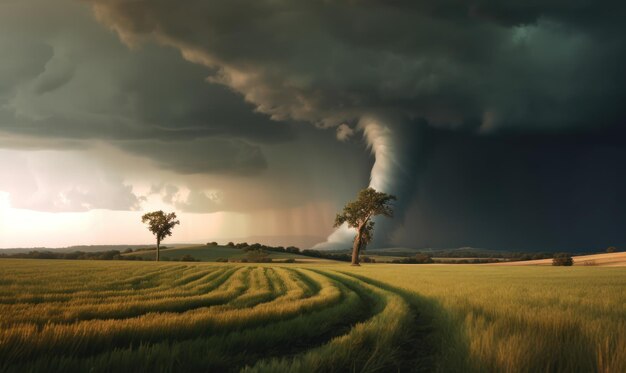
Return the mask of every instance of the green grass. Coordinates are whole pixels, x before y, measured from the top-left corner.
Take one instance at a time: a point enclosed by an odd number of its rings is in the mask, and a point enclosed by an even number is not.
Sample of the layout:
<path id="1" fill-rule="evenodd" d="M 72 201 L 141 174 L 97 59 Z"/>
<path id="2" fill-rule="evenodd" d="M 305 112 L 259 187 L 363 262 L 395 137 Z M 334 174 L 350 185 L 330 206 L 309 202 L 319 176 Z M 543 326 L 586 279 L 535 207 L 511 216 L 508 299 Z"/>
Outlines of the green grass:
<path id="1" fill-rule="evenodd" d="M 172 259 L 178 260 L 185 255 L 189 255 L 201 261 L 214 262 L 218 259 L 222 258 L 227 259 L 239 259 L 246 258 L 246 252 L 242 249 L 225 246 L 192 246 L 188 247 L 165 249 L 160 251 L 161 258 L 165 260 Z M 291 258 L 296 259 L 311 259 L 310 257 L 289 253 L 266 251 L 270 259 L 287 259 Z M 155 251 L 139 251 L 127 255 L 139 256 L 146 260 L 153 260 L 155 257 Z"/>
<path id="2" fill-rule="evenodd" d="M 378 264 L 355 267 L 335 262 L 283 264 L 159 263 L 151 262 L 32 260 L 0 259 L 0 372 L 90 372 L 123 371 L 150 372 L 190 371 L 305 372 L 349 371 L 378 372 L 396 371 L 451 372 L 626 372 L 626 270 L 622 268 L 506 267 L 459 265 L 400 265 Z"/>

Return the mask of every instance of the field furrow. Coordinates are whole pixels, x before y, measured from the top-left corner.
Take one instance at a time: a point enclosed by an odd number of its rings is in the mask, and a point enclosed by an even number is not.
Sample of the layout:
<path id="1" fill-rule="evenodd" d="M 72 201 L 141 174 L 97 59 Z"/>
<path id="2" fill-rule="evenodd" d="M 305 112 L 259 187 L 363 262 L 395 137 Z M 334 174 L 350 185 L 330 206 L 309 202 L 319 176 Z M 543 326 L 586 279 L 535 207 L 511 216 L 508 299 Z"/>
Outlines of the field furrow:
<path id="1" fill-rule="evenodd" d="M 50 323 L 43 325 L 28 323 L 11 325 L 7 324 L 0 332 L 0 358 L 22 360 L 31 358 L 38 354 L 60 354 L 75 353 L 88 354 L 96 352 L 103 346 L 126 346 L 135 343 L 159 341 L 165 339 L 187 339 L 195 336 L 216 333 L 223 333 L 295 316 L 335 303 L 341 299 L 342 294 L 338 287 L 317 274 L 312 273 L 308 276 L 297 272 L 285 271 L 283 278 L 287 288 L 285 294 L 265 303 L 260 303 L 248 308 L 204 307 L 196 308 L 181 313 L 165 312 L 150 312 L 134 317 L 115 319 L 98 319 L 68 323 Z M 211 285 L 211 290 L 206 297 L 214 303 L 226 303 L 242 294 L 249 284 L 250 267 L 241 267 L 236 269 L 232 275 L 223 275 L 219 279 L 223 281 L 219 286 Z M 311 282 L 318 280 L 321 284 L 319 292 L 311 295 Z M 122 313 L 128 311 L 120 305 Z"/>

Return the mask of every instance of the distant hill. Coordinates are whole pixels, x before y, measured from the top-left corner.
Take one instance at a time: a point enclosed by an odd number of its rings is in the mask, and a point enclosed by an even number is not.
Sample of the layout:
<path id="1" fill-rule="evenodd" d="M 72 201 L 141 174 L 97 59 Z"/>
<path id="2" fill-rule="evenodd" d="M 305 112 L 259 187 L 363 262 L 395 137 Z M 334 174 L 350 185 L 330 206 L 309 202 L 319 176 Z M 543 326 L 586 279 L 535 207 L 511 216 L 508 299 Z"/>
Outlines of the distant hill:
<path id="1" fill-rule="evenodd" d="M 113 250 L 123 251 L 129 248 L 134 250 L 144 248 L 155 247 L 154 242 L 153 244 L 139 245 L 80 245 L 56 248 L 41 247 L 21 248 L 14 248 L 0 249 L 0 253 L 8 254 L 23 253 L 27 253 L 33 251 L 42 251 L 65 252 L 73 252 L 77 251 L 86 252 L 99 252 Z M 167 247 L 185 247 L 190 246 L 190 244 L 168 244 Z"/>
<path id="2" fill-rule="evenodd" d="M 574 264 L 576 266 L 626 266 L 626 252 L 618 252 L 614 253 L 607 253 L 578 256 L 573 256 Z M 487 264 L 485 265 L 508 266 L 548 266 L 552 265 L 552 259 L 544 259 L 540 260 L 536 260 L 513 262 L 508 262 Z"/>
<path id="3" fill-rule="evenodd" d="M 449 248 L 426 248 L 418 249 L 398 247 L 392 248 L 381 248 L 369 249 L 364 252 L 365 255 L 388 256 L 400 257 L 405 256 L 412 256 L 418 253 L 430 254 L 432 257 L 445 258 L 517 258 L 530 257 L 539 255 L 550 256 L 556 252 L 568 252 L 574 255 L 589 255 L 604 252 L 604 249 L 581 251 L 556 250 L 546 251 L 529 250 L 525 251 L 515 250 L 499 250 L 471 247 Z"/>
<path id="4" fill-rule="evenodd" d="M 245 250 L 222 245 L 214 246 L 201 245 L 197 246 L 191 246 L 167 249 L 160 250 L 160 257 L 164 260 L 178 260 L 185 255 L 191 255 L 192 257 L 201 261 L 215 262 L 219 259 L 231 259 L 235 260 L 245 258 L 247 254 Z M 295 259 L 299 261 L 304 261 L 308 262 L 315 261 L 330 261 L 325 259 L 315 258 L 297 254 L 270 251 L 266 251 L 271 259 Z M 125 256 L 139 256 L 146 260 L 153 260 L 155 257 L 155 250 L 149 251 L 140 251 L 131 253 L 123 254 Z"/>
<path id="5" fill-rule="evenodd" d="M 513 255 L 514 251 L 492 250 L 480 248 L 467 247 L 457 248 L 445 248 L 447 249 L 431 248 L 417 249 L 401 247 L 396 247 L 394 248 L 385 248 L 366 250 L 363 254 L 368 255 L 402 257 L 413 256 L 418 253 L 428 254 L 434 257 L 466 258 L 469 257 L 473 258 L 502 257 L 508 257 Z"/>

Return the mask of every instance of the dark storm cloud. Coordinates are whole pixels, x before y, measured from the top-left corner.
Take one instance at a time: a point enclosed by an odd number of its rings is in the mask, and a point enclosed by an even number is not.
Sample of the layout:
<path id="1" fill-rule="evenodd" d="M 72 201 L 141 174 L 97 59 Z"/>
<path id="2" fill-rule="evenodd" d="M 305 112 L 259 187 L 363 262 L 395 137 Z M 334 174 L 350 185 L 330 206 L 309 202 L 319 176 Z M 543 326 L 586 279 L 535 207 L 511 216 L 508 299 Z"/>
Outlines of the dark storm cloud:
<path id="1" fill-rule="evenodd" d="M 572 250 L 588 251 L 626 244 L 626 236 L 623 227 L 626 216 L 626 198 L 623 192 L 626 188 L 626 132 L 615 129 L 604 134 L 579 133 L 554 135 L 473 136 L 469 133 L 436 131 L 431 130 L 424 133 L 423 142 L 428 146 L 423 150 L 421 176 L 415 191 L 416 198 L 408 213 L 404 230 L 396 236 L 396 245 L 443 248 L 469 246 L 495 249 L 563 251 Z"/>
<path id="2" fill-rule="evenodd" d="M 625 210 L 610 210 L 607 196 L 623 185 L 623 179 L 609 177 L 623 159 L 622 152 L 601 150 L 589 138 L 598 136 L 615 148 L 623 148 L 624 105 L 626 80 L 623 68 L 626 59 L 624 9 L 622 2 L 563 1 L 474 1 L 448 0 L 342 1 L 230 0 L 226 1 L 106 0 L 65 1 L 23 0 L 0 3 L 0 147 L 37 149 L 87 146 L 101 140 L 181 174 L 180 183 L 157 189 L 165 201 L 184 211 L 246 211 L 302 204 L 302 200 L 345 202 L 368 177 L 356 155 L 364 147 L 351 139 L 365 138 L 375 157 L 371 180 L 398 195 L 405 206 L 420 192 L 407 222 L 413 234 L 406 243 L 501 246 L 508 238 L 522 246 L 557 241 L 570 229 L 582 230 L 589 219 L 576 209 L 594 210 L 592 201 L 577 205 L 578 198 L 594 201 L 618 221 Z M 69 202 L 64 208 L 88 209 L 98 201 L 80 195 L 91 191 L 86 179 L 76 193 L 65 183 L 41 198 Z M 134 209 L 141 200 L 117 177 L 100 188 L 120 197 L 108 205 Z M 347 142 L 333 143 L 329 132 L 312 135 L 283 121 L 307 121 L 320 126 L 337 126 L 337 137 Z M 556 167 L 544 166 L 532 155 L 538 140 L 517 137 L 521 133 L 548 133 L 551 140 L 540 149 L 541 160 Z M 587 152 L 603 154 L 575 161 L 581 167 L 562 167 L 560 150 L 566 159 Z M 561 146 L 559 134 L 581 132 L 575 146 Z M 586 176 L 576 182 L 577 193 L 561 193 L 580 168 Z M 423 138 L 422 129 L 428 126 L 455 130 Z M 594 230 L 617 238 L 616 223 Z M 566 224 L 557 219 L 559 210 L 578 215 Z M 589 179 L 612 179 L 613 183 L 595 189 Z M 542 205 L 551 216 L 528 222 Z M 115 31 L 117 36 L 95 23 L 87 7 L 91 6 L 98 20 Z M 196 174 L 229 174 L 208 181 Z M 240 175 L 255 175 L 254 182 L 241 182 Z M 600 211 L 589 215 L 601 222 Z M 595 161 L 603 165 L 592 170 Z"/>
<path id="3" fill-rule="evenodd" d="M 171 170 L 183 174 L 210 173 L 252 175 L 258 173 L 267 168 L 267 162 L 259 147 L 240 140 L 232 139 L 228 140 L 208 138 L 208 139 L 177 141 L 126 141 L 117 145 L 128 152 L 147 157 L 157 163 L 160 168 Z"/>
<path id="4" fill-rule="evenodd" d="M 354 191 L 360 183 L 366 180 L 371 166 L 364 155 L 365 149 L 361 142 L 353 141 L 337 144 L 332 131 L 321 131 L 311 126 L 300 126 L 301 131 L 297 141 L 284 142 L 261 147 L 268 167 L 261 172 L 252 170 L 247 173 L 228 170 L 228 175 L 184 175 L 153 186 L 151 193 L 160 195 L 163 201 L 172 205 L 184 212 L 200 212 L 231 211 L 243 213 L 283 209 L 297 208 L 305 204 L 311 205 L 322 204 L 327 205 L 333 201 L 340 203 L 353 197 Z M 212 151 L 210 143 L 203 143 L 199 141 L 189 149 L 189 154 L 196 154 L 195 159 L 207 159 Z M 153 152 L 160 152 L 160 146 L 155 144 Z M 331 225 L 325 225 L 322 229 L 329 229 Z M 244 168 L 238 165 L 235 171 Z M 158 155 L 156 159 L 164 159 Z M 189 160 L 194 163 L 194 157 Z"/>
<path id="5" fill-rule="evenodd" d="M 206 66 L 211 73 L 210 81 L 225 85 L 240 93 L 261 112 L 279 120 L 288 119 L 308 121 L 321 126 L 338 126 L 338 137 L 344 141 L 357 131 L 362 131 L 376 159 L 371 174 L 371 184 L 398 195 L 408 205 L 420 176 L 419 144 L 419 136 L 406 129 L 417 122 L 432 126 L 492 135 L 499 133 L 560 133 L 572 131 L 597 131 L 622 125 L 626 112 L 623 105 L 626 79 L 623 70 L 626 48 L 623 38 L 626 28 L 620 16 L 625 6 L 618 2 L 599 4 L 589 1 L 568 2 L 561 0 L 520 2 L 510 1 L 300 1 L 188 1 L 183 5 L 167 1 L 129 0 L 88 0 L 99 20 L 117 32 L 126 44 L 136 47 L 150 41 L 177 48 L 187 60 Z"/>
<path id="6" fill-rule="evenodd" d="M 239 96 L 224 87 L 207 84 L 204 80 L 206 76 L 204 69 L 185 63 L 175 51 L 158 49 L 153 47 L 136 52 L 131 52 L 124 49 L 117 51 L 126 59 L 116 66 L 104 66 L 96 59 L 82 63 L 78 73 L 70 61 L 61 61 L 41 52 L 42 60 L 35 64 L 31 51 L 13 58 L 19 61 L 30 62 L 33 66 L 29 69 L 16 63 L 6 68 L 6 76 L 16 78 L 7 81 L 4 91 L 13 94 L 5 100 L 15 103 L 4 108 L 2 130 L 34 136 L 81 139 L 97 138 L 102 139 L 141 139 L 178 140 L 217 136 L 236 137 L 267 143 L 290 139 L 292 135 L 289 127 L 275 122 L 260 114 L 255 114 L 250 106 L 243 103 Z M 113 85 L 105 88 L 110 92 L 101 92 L 103 84 Z M 91 74 L 100 74 L 101 78 L 94 78 Z M 69 85 L 62 91 L 62 85 Z M 58 102 L 60 106 L 51 107 Z"/>
<path id="7" fill-rule="evenodd" d="M 51 56 L 53 52 L 51 47 L 43 43 L 17 41 L 5 36 L 0 38 L 0 46 L 3 52 L 3 57 L 0 61 L 0 75 L 2 78 L 0 81 L 0 98 L 4 99 L 14 92 L 16 85 L 32 76 L 36 76 L 44 71 L 45 63 Z"/>
<path id="8" fill-rule="evenodd" d="M 254 112 L 254 107 L 244 102 L 239 95 L 224 86 L 206 83 L 207 69 L 182 60 L 179 50 L 147 45 L 136 50 L 130 50 L 113 35 L 94 21 L 86 5 L 68 1 L 52 4 L 41 0 L 0 3 L 0 48 L 3 52 L 0 64 L 0 139 L 6 148 L 63 148 L 67 145 L 75 147 L 93 140 L 106 140 L 129 151 L 151 157 L 167 168 L 180 173 L 255 173 L 267 167 L 257 144 L 269 144 L 291 140 L 295 136 L 290 126 L 270 120 L 268 116 Z M 195 144 L 203 141 L 214 151 L 199 149 Z M 188 147 L 181 146 L 180 141 L 193 140 Z M 137 146 L 129 147 L 128 140 L 139 142 Z M 199 150 L 202 157 L 190 153 Z M 151 150 L 160 147 L 161 153 Z"/>
<path id="9" fill-rule="evenodd" d="M 545 130 L 613 124 L 624 116 L 622 106 L 624 76 L 621 65 L 625 50 L 621 39 L 622 21 L 613 15 L 624 7 L 619 3 L 598 6 L 591 2 L 535 1 L 529 3 L 480 1 L 476 2 L 446 1 L 442 2 L 322 1 L 293 2 L 285 1 L 189 1 L 183 6 L 166 1 L 92 0 L 97 18 L 115 29 L 130 46 L 151 39 L 179 48 L 187 59 L 215 69 L 213 80 L 227 85 L 240 92 L 261 111 L 277 118 L 293 118 L 335 125 L 373 110 L 392 110 L 427 119 L 432 125 L 478 128 L 486 131 L 502 128 Z"/>

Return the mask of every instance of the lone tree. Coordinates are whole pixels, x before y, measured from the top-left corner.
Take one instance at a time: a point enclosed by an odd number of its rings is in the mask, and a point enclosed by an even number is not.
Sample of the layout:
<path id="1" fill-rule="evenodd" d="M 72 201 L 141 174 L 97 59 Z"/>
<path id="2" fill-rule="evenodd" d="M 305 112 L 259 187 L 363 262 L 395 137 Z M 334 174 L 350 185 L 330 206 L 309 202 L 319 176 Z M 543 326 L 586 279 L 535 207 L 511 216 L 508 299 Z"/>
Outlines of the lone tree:
<path id="1" fill-rule="evenodd" d="M 172 230 L 174 226 L 181 223 L 176 219 L 176 215 L 174 212 L 167 214 L 160 210 L 148 213 L 147 213 L 142 216 L 142 222 L 148 224 L 148 229 L 155 235 L 157 240 L 156 249 L 156 261 L 159 261 L 159 250 L 161 241 L 167 237 L 172 235 Z"/>
<path id="2" fill-rule="evenodd" d="M 369 187 L 359 192 L 356 200 L 348 203 L 344 208 L 342 213 L 336 216 L 334 227 L 338 227 L 346 222 L 350 227 L 356 228 L 357 234 L 354 240 L 352 254 L 352 265 L 359 266 L 359 255 L 361 250 L 364 250 L 368 243 L 372 240 L 374 224 L 372 218 L 377 215 L 383 215 L 389 217 L 393 216 L 391 201 L 396 200 L 396 197 L 382 192 L 378 192 L 374 189 Z"/>

